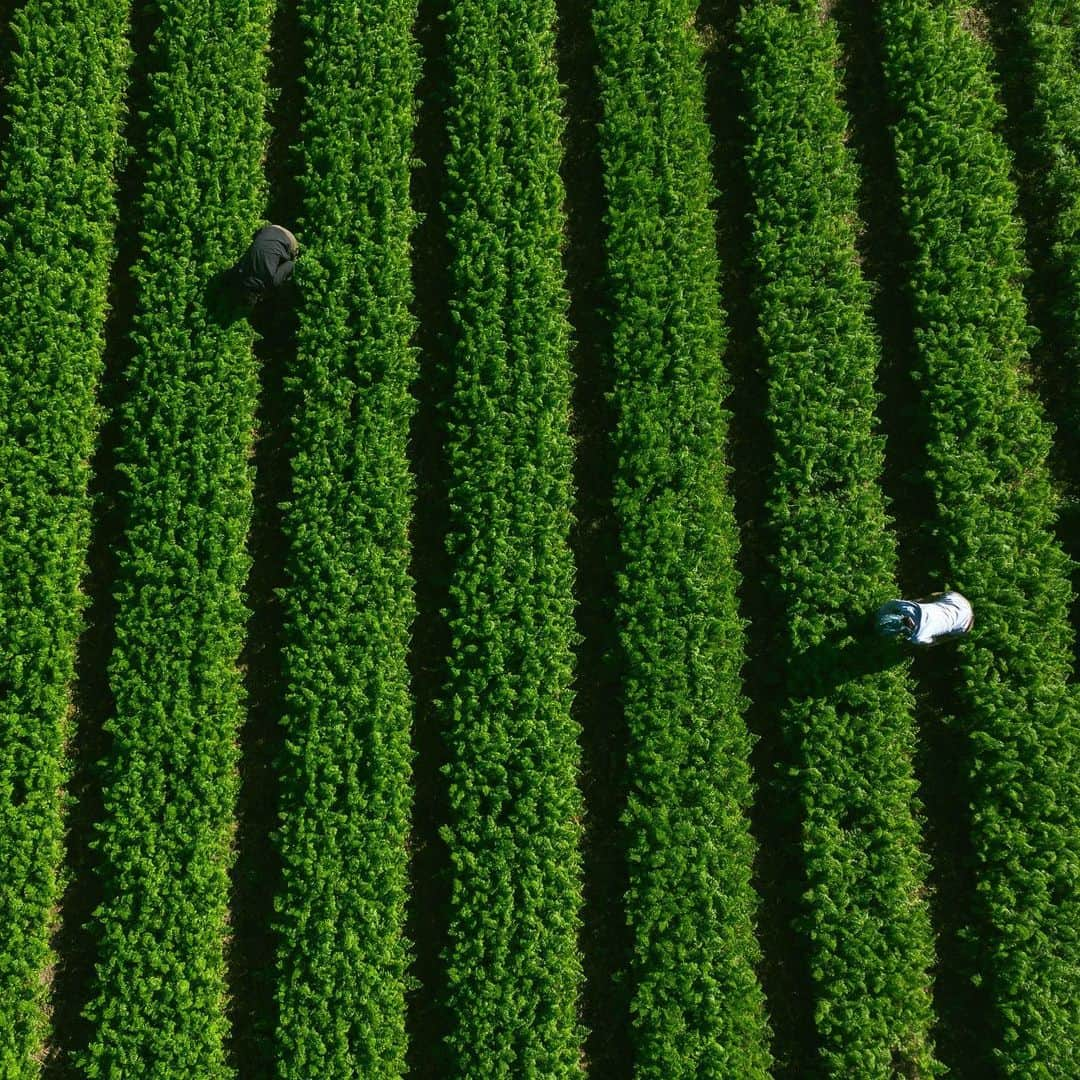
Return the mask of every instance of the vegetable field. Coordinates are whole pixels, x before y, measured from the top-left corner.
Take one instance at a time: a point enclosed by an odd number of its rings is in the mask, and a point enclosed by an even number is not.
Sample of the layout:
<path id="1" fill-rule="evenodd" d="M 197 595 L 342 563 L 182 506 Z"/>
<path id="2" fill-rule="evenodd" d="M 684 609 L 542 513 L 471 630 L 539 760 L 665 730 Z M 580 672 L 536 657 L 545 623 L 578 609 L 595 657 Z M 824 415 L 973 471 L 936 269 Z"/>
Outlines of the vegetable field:
<path id="1" fill-rule="evenodd" d="M 0 1080 L 692 1078 L 1068 1078 L 1080 1076 L 1080 706 L 1075 558 L 1080 554 L 1080 0 L 742 0 L 8 0 L 0 15 Z M 875 637 L 870 615 L 882 601 L 952 588 L 973 602 L 974 629 L 942 648 L 916 650 Z M 224 274 L 267 220 L 294 230 L 301 248 L 293 277 L 250 311 L 229 295 Z"/>

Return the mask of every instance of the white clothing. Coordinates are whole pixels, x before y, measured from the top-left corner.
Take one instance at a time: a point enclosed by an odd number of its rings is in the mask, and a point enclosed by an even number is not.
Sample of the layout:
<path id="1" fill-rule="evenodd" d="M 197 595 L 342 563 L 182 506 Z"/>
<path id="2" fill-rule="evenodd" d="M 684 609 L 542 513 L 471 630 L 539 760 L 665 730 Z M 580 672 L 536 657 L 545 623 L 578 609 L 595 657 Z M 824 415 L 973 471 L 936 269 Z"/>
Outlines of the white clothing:
<path id="1" fill-rule="evenodd" d="M 916 630 L 909 639 L 912 644 L 932 644 L 935 638 L 963 633 L 973 624 L 973 613 L 970 603 L 959 592 L 949 592 L 932 602 L 915 604 L 921 613 Z"/>

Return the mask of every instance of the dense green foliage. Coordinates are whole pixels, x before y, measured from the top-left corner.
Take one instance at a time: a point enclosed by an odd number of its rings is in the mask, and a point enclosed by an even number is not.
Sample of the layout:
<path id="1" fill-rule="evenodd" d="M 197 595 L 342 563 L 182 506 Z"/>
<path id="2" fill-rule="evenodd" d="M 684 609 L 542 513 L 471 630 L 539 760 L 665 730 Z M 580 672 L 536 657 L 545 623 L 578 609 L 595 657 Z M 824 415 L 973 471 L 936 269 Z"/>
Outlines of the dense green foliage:
<path id="1" fill-rule="evenodd" d="M 447 406 L 451 564 L 449 624 L 452 641 L 445 711 L 451 820 L 444 830 L 453 868 L 447 971 L 452 1075 L 471 1078 L 576 1075 L 580 1070 L 580 1031 L 576 1010 L 582 973 L 576 938 L 581 904 L 577 728 L 570 718 L 573 627 L 572 568 L 568 540 L 571 517 L 568 336 L 562 266 L 561 120 L 553 48 L 554 3 L 547 0 L 525 5 L 509 0 L 457 0 L 448 16 L 447 211 L 454 329 L 452 386 Z"/>
<path id="2" fill-rule="evenodd" d="M 83 600 L 78 588 L 89 536 L 88 465 L 100 416 L 94 394 L 102 366 L 103 332 L 115 213 L 113 183 L 127 55 L 127 3 L 96 0 L 31 0 L 16 14 L 13 29 L 17 41 L 3 106 L 10 123 L 0 160 L 0 281 L 5 299 L 0 308 L 0 928 L 0 1076 L 37 1076 L 44 1029 L 45 970 L 50 961 L 49 934 L 61 888 L 63 753 Z"/>
<path id="3" fill-rule="evenodd" d="M 1080 6 L 1072 0 L 1032 0 L 1017 7 L 1031 40 L 1030 48 L 1033 65 L 1034 106 L 1041 130 L 1035 137 L 1038 153 L 1050 166 L 1040 183 L 1053 240 L 1053 252 L 1061 271 L 1060 292 L 1055 297 L 1055 312 L 1062 321 L 1068 368 L 1074 376 L 1080 369 Z"/>
<path id="4" fill-rule="evenodd" d="M 116 704 L 99 840 L 105 898 L 96 915 L 99 946 L 96 989 L 87 1012 L 96 1029 L 84 1063 L 87 1076 L 208 1077 L 229 1075 L 223 1047 L 227 1030 L 224 946 L 241 687 L 237 661 L 244 630 L 242 591 L 248 565 L 244 544 L 251 513 L 250 450 L 257 388 L 249 325 L 213 308 L 211 278 L 244 251 L 263 198 L 260 163 L 264 142 L 264 71 L 270 6 L 263 0 L 162 1 L 150 52 L 146 143 L 141 149 L 142 190 L 137 207 L 144 244 L 133 270 L 138 292 L 119 451 L 127 529 L 118 556 L 116 643 L 108 672 Z"/>
<path id="5" fill-rule="evenodd" d="M 701 53 L 692 24 L 694 3 L 641 0 L 599 0 L 595 13 L 602 111 L 600 142 L 608 202 L 607 283 L 610 299 L 618 462 L 614 493 L 621 549 L 617 612 L 624 666 L 623 699 L 629 735 L 629 795 L 625 818 L 631 867 L 627 911 L 634 943 L 631 977 L 636 1074 L 655 1078 L 764 1076 L 770 1066 L 762 994 L 755 977 L 754 900 L 750 885 L 752 847 L 746 810 L 750 800 L 749 739 L 743 719 L 739 672 L 743 659 L 743 632 L 736 604 L 736 532 L 724 461 L 727 416 L 720 405 L 727 385 L 720 361 L 724 336 L 719 291 Z"/>
<path id="6" fill-rule="evenodd" d="M 763 614 L 776 629 L 775 660 L 781 677 L 777 705 L 797 769 L 789 784 L 802 809 L 802 846 L 808 884 L 800 926 L 808 941 L 823 1075 L 867 1078 L 933 1074 L 930 995 L 931 933 L 923 892 L 926 869 L 915 812 L 913 703 L 894 646 L 866 642 L 870 612 L 894 591 L 895 552 L 880 485 L 884 451 L 874 429 L 874 381 L 879 350 L 869 319 L 869 289 L 858 268 L 855 245 L 857 177 L 845 143 L 845 118 L 838 101 L 838 48 L 832 24 L 821 22 L 815 4 L 791 5 L 784 0 L 761 0 L 744 14 L 738 27 L 747 101 L 748 180 L 752 195 L 751 278 L 768 391 L 767 418 L 772 439 L 768 505 L 762 533 L 773 575 L 769 585 L 774 607 Z"/>
<path id="7" fill-rule="evenodd" d="M 1033 311 L 1039 314 L 1044 346 L 1035 353 L 1045 367 L 1049 385 L 1065 396 L 1055 411 L 1060 418 L 1056 439 L 1068 482 L 1066 507 L 1071 525 L 1080 525 L 1080 274 L 1080 3 L 1074 0 L 1002 0 L 1008 14 L 1004 28 L 1007 76 L 1022 87 L 1023 113 L 1009 119 L 1019 138 L 1018 160 L 1024 173 L 1020 180 L 1027 186 L 1032 242 L 1041 258 L 1033 260 Z M 1072 538 L 1074 552 L 1080 538 Z"/>
<path id="8" fill-rule="evenodd" d="M 706 3 L 702 34 L 695 0 L 439 0 L 150 0 L 136 7 L 132 53 L 126 0 L 17 0 L 0 30 L 0 977 L 0 1077 L 221 1078 L 256 1070 L 288 1080 L 435 1075 L 481 1080 L 623 1072 L 654 1080 L 936 1076 L 945 1064 L 973 1076 L 1080 1077 L 1080 703 L 1071 670 L 1069 519 L 1059 514 L 1046 463 L 1052 438 L 1027 381 L 1031 363 L 1057 417 L 1080 417 L 1080 0 L 884 0 L 835 8 L 850 37 L 855 135 L 870 170 L 860 189 L 836 88 L 841 69 L 829 0 Z M 291 486 L 276 552 L 276 473 L 250 538 L 258 376 L 247 315 L 224 302 L 217 276 L 243 252 L 264 207 L 268 105 L 286 154 L 271 163 L 276 205 L 297 199 L 304 252 L 270 322 L 298 328 L 264 351 L 288 364 L 278 413 L 289 416 Z M 869 635 L 868 614 L 893 591 L 898 560 L 912 595 L 955 586 L 975 604 L 973 633 L 913 660 Z M 117 615 L 88 636 L 75 690 L 96 434 L 113 400 L 118 467 L 93 480 L 122 517 L 94 541 L 93 611 Z M 762 929 L 757 933 L 744 619 L 753 619 L 752 722 L 759 727 Z M 580 652 L 590 808 L 610 799 L 584 838 L 577 718 L 572 713 L 575 591 L 590 641 Z M 246 540 L 284 587 L 258 612 L 244 675 Z M 859 197 L 872 218 L 863 253 L 880 268 L 883 371 L 856 249 Z M 236 814 L 244 681 L 274 689 L 254 702 L 242 743 L 263 786 Z M 912 756 L 919 746 L 939 893 L 929 904 Z M 1080 424 L 1059 424 L 1056 464 L 1074 515 Z M 729 469 L 726 355 L 738 375 L 738 525 Z M 575 587 L 570 545 L 575 467 L 584 480 L 580 547 L 592 580 Z M 411 157 L 427 159 L 415 194 L 443 199 L 412 249 Z M 414 779 L 409 720 L 444 675 Z M 97 403 L 110 287 L 117 379 Z M 441 844 L 409 820 L 413 796 L 446 812 Z M 899 561 L 880 477 L 885 460 L 907 549 Z M 415 526 L 411 457 L 438 501 Z M 116 182 L 130 208 L 112 281 Z M 1010 118 L 994 100 L 989 34 L 994 33 Z M 414 429 L 414 393 L 431 405 L 438 432 Z M 428 984 L 409 1002 L 411 947 Z M 243 1059 L 245 1039 L 265 1039 L 264 1067 Z M 1024 194 L 1031 276 L 1010 171 Z M 572 356 L 582 365 L 578 416 L 571 418 Z M 230 912 L 230 870 L 236 845 L 245 855 Z M 878 377 L 890 443 L 875 432 Z M 623 908 L 603 910 L 618 881 L 629 881 Z M 718 266 L 715 203 L 731 268 Z M 424 588 L 415 645 L 413 574 Z M 912 729 L 912 673 L 925 730 Z M 720 282 L 731 285 L 731 347 Z M 705 120 L 708 70 L 717 138 Z M 93 657 L 115 638 L 107 674 Z M 578 999 L 599 1028 L 587 1041 Z M 595 900 L 582 926 L 582 879 Z M 448 558 L 429 549 L 445 526 Z"/>
<path id="9" fill-rule="evenodd" d="M 1079 1074 L 1075 989 L 1080 983 L 1080 784 L 1076 746 L 1080 725 L 1076 697 L 1066 690 L 1073 636 L 1067 619 L 1069 565 L 1053 535 L 1055 504 L 1045 462 L 1051 439 L 1023 374 L 1029 336 L 1021 287 L 1023 271 L 1009 157 L 997 132 L 1002 115 L 989 78 L 987 46 L 963 28 L 957 7 L 920 0 L 886 0 L 880 8 L 886 83 L 898 113 L 893 132 L 903 193 L 903 215 L 916 255 L 909 275 L 915 314 L 916 368 L 927 426 L 927 475 L 937 507 L 930 528 L 939 561 L 926 572 L 965 593 L 974 604 L 976 629 L 959 644 L 959 722 L 970 735 L 973 839 L 977 856 L 978 901 L 971 925 L 977 979 L 983 982 L 992 1008 L 993 1058 L 1003 1074 L 1030 1078 Z"/>
<path id="10" fill-rule="evenodd" d="M 405 994 L 407 954 L 404 931 L 407 880 L 406 839 L 411 798 L 407 653 L 413 608 L 408 541 L 412 489 L 406 454 L 415 363 L 410 345 L 409 171 L 417 59 L 410 32 L 416 0 L 371 0 L 362 7 L 313 0 L 300 6 L 309 49 L 305 67 L 303 255 L 296 267 L 302 297 L 296 371 L 289 381 L 296 406 L 292 443 L 292 499 L 285 507 L 284 528 L 290 544 L 289 583 L 282 593 L 286 612 L 286 749 L 282 765 L 280 845 L 285 868 L 283 891 L 278 900 L 278 1075 L 289 1079 L 397 1077 L 405 1071 Z"/>

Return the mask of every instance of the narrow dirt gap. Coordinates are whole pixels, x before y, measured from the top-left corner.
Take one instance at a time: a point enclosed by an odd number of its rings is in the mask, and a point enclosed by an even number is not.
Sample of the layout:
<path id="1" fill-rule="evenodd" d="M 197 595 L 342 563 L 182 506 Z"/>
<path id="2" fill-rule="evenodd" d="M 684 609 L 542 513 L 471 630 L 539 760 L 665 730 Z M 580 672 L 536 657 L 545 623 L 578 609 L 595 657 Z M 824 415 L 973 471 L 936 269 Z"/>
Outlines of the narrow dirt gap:
<path id="1" fill-rule="evenodd" d="M 283 610 L 274 590 L 285 585 L 286 543 L 279 504 L 291 497 L 290 449 L 292 402 L 283 382 L 295 369 L 297 342 L 297 293 L 288 283 L 273 300 L 255 307 L 251 320 L 256 332 L 254 352 L 260 368 L 260 391 L 255 421 L 253 517 L 247 545 L 252 562 L 244 599 L 250 614 L 241 660 L 247 709 L 239 739 L 240 787 L 236 813 L 236 860 L 231 872 L 231 935 L 226 953 L 232 1027 L 227 1053 L 241 1080 L 260 1080 L 273 1074 L 276 1024 L 274 902 L 281 885 L 281 861 L 273 835 L 278 823 L 279 779 L 276 766 L 283 746 L 284 681 L 282 676 Z M 302 208 L 299 147 L 303 100 L 304 37 L 295 0 L 278 0 L 272 23 L 268 73 L 270 134 L 265 166 L 269 190 L 266 214 L 269 220 L 295 230 Z"/>
<path id="2" fill-rule="evenodd" d="M 871 8 L 855 0 L 839 0 L 833 9 L 845 54 L 844 97 L 852 128 L 850 142 L 861 169 L 860 216 L 867 226 L 860 240 L 863 270 L 875 285 L 873 315 L 882 343 L 883 361 L 877 388 L 884 398 L 878 408 L 879 427 L 887 438 L 883 483 L 899 544 L 899 587 L 904 596 L 919 596 L 942 586 L 927 578 L 927 569 L 942 565 L 926 526 L 936 516 L 932 493 L 925 479 L 927 424 L 917 385 L 910 376 L 919 364 L 913 331 L 914 315 L 905 272 L 915 256 L 901 219 L 901 187 L 888 126 L 897 118 L 887 98 L 882 71 L 882 42 Z M 972 960 L 960 936 L 974 902 L 974 854 L 970 834 L 968 768 L 972 751 L 953 718 L 957 709 L 955 656 L 950 649 L 940 649 L 919 654 L 913 667 L 919 740 L 916 768 L 925 815 L 924 836 L 931 864 L 929 900 L 937 951 L 934 992 L 937 1025 L 933 1032 L 939 1058 L 956 1077 L 992 1075 L 993 1070 L 982 1049 L 992 1043 L 983 1035 L 988 1009 L 971 983 Z"/>
<path id="3" fill-rule="evenodd" d="M 1030 320 L 1041 336 L 1030 352 L 1033 382 L 1047 418 L 1055 429 L 1050 465 L 1054 483 L 1062 498 L 1056 534 L 1074 562 L 1072 624 L 1078 631 L 1074 639 L 1074 680 L 1080 677 L 1080 428 L 1075 410 L 1080 397 L 1075 387 L 1076 372 L 1063 360 L 1071 343 L 1059 311 L 1067 295 L 1066 266 L 1053 254 L 1053 231 L 1056 217 L 1062 210 L 1060 203 L 1045 183 L 1052 163 L 1036 146 L 1041 133 L 1034 107 L 1034 46 L 1023 26 L 1016 0 L 988 0 L 986 6 L 989 23 L 987 39 L 994 52 L 996 81 L 1006 112 L 1003 133 L 1014 159 L 1012 178 L 1018 190 L 1018 208 L 1025 227 L 1025 259 L 1032 272 L 1023 284 Z"/>
<path id="4" fill-rule="evenodd" d="M 714 173 L 719 196 L 717 225 L 722 277 L 722 297 L 729 329 L 725 359 L 732 387 L 728 405 L 731 414 L 728 454 L 740 541 L 738 567 L 742 581 L 739 600 L 747 625 L 747 662 L 743 669 L 744 692 L 749 701 L 745 719 L 756 740 L 751 758 L 755 794 L 750 823 L 757 846 L 753 884 L 758 895 L 757 934 L 763 955 L 759 973 L 773 1035 L 774 1075 L 778 1080 L 810 1077 L 817 1056 L 807 944 L 793 928 L 806 882 L 802 868 L 798 803 L 782 781 L 796 749 L 786 742 L 776 714 L 771 625 L 777 617 L 764 583 L 769 569 L 763 528 L 772 440 L 765 419 L 767 386 L 761 364 L 747 258 L 752 200 L 743 163 L 746 132 L 739 118 L 745 106 L 738 60 L 732 49 L 740 5 L 734 0 L 703 0 L 699 15 L 709 46 L 707 54 L 707 110 L 714 137 Z"/>
<path id="5" fill-rule="evenodd" d="M 418 320 L 415 342 L 419 350 L 419 375 L 414 390 L 418 403 L 412 426 L 410 452 L 415 481 L 415 504 L 411 528 L 412 556 L 411 574 L 415 582 L 417 610 L 409 656 L 413 698 L 414 799 L 410 849 L 410 895 L 406 929 L 414 953 L 410 975 L 415 980 L 407 1002 L 408 1062 L 410 1077 L 440 1080 L 447 1075 L 444 1045 L 449 1023 L 445 1008 L 446 988 L 442 952 L 447 944 L 451 870 L 449 854 L 438 830 L 448 816 L 448 790 L 441 769 L 447 759 L 437 702 L 444 687 L 450 639 L 443 611 L 448 605 L 449 562 L 445 544 L 448 518 L 447 473 L 444 450 L 446 436 L 441 408 L 449 389 L 451 328 L 447 274 L 450 258 L 445 219 L 440 203 L 446 184 L 446 31 L 440 16 L 447 10 L 447 0 L 420 0 L 415 31 L 421 52 L 422 70 L 417 90 L 419 109 L 413 147 L 421 164 L 413 171 L 411 190 L 413 205 L 422 217 L 413 235 L 414 311 Z"/>
<path id="6" fill-rule="evenodd" d="M 91 532 L 86 572 L 82 585 L 87 603 L 84 613 L 84 630 L 79 639 L 72 699 L 72 724 L 68 746 L 69 772 L 65 873 L 69 879 L 58 910 L 58 929 L 52 942 L 58 958 L 51 981 L 52 1029 L 43 1066 L 45 1080 L 73 1080 L 80 1075 L 73 1058 L 87 1047 L 93 1032 L 81 1014 L 93 990 L 98 943 L 90 920 L 102 897 L 98 855 L 90 848 L 104 815 L 101 764 L 111 750 L 111 738 L 103 727 L 116 710 L 108 679 L 108 666 L 115 642 L 115 604 L 116 553 L 124 535 L 123 480 L 117 470 L 117 452 L 122 442 L 120 411 L 129 394 L 124 375 L 131 353 L 129 335 L 137 305 L 136 287 L 130 271 L 141 254 L 137 204 L 144 178 L 137 150 L 145 142 L 145 121 L 138 116 L 148 101 L 147 64 L 150 44 L 161 20 L 152 4 L 140 3 L 132 9 L 130 36 L 133 54 L 121 147 L 122 160 L 118 161 L 116 253 L 110 274 L 103 371 L 97 394 L 104 417 L 90 466 Z"/>
<path id="7" fill-rule="evenodd" d="M 11 26 L 15 14 L 27 6 L 28 0 L 0 0 L 0 93 L 6 84 L 11 70 L 11 56 L 17 44 L 16 38 Z"/>
<path id="8" fill-rule="evenodd" d="M 5 145 L 10 129 L 9 103 L 5 92 L 12 73 L 12 57 L 17 44 L 16 38 L 11 26 L 12 20 L 17 12 L 26 6 L 26 0 L 0 0 L 0 149 Z"/>
<path id="9" fill-rule="evenodd" d="M 593 4 L 558 0 L 557 43 L 560 80 L 564 85 L 565 151 L 563 170 L 569 231 L 564 257 L 570 301 L 569 317 L 573 332 L 571 359 L 574 375 L 572 410 L 575 447 L 575 523 L 571 538 L 576 570 L 576 624 L 581 640 L 577 646 L 574 714 L 582 733 L 582 783 L 585 809 L 583 846 L 584 902 L 580 940 L 585 978 L 581 1013 L 587 1032 L 584 1054 L 590 1076 L 612 1078 L 631 1076 L 630 987 L 625 977 L 633 947 L 623 902 L 628 885 L 625 838 L 620 819 L 627 797 L 627 726 L 620 698 L 619 650 L 614 617 L 618 539 L 611 501 L 615 461 L 611 434 L 616 418 L 604 395 L 611 389 L 610 328 L 604 316 L 605 231 L 602 218 L 606 207 L 597 128 L 602 115 L 595 69 L 599 58 L 591 24 Z"/>

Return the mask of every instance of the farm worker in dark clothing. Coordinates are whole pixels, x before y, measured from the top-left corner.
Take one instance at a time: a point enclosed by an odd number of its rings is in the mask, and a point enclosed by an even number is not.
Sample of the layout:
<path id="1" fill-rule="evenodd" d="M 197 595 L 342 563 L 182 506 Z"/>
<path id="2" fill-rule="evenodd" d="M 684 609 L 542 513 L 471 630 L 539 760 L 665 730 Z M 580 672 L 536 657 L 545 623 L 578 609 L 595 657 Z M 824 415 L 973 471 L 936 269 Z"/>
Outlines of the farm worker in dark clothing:
<path id="1" fill-rule="evenodd" d="M 295 260 L 299 252 L 299 246 L 295 237 L 290 231 L 279 225 L 267 225 L 257 231 L 246 253 L 231 269 L 235 283 L 249 303 L 254 303 L 263 297 L 270 289 L 279 285 L 291 277 Z"/>
<path id="2" fill-rule="evenodd" d="M 896 638 L 918 645 L 933 645 L 968 632 L 973 624 L 973 612 L 969 601 L 957 591 L 937 593 L 926 599 L 915 601 L 896 599 L 888 601 L 878 609 L 875 619 L 878 632 L 884 636 Z"/>

